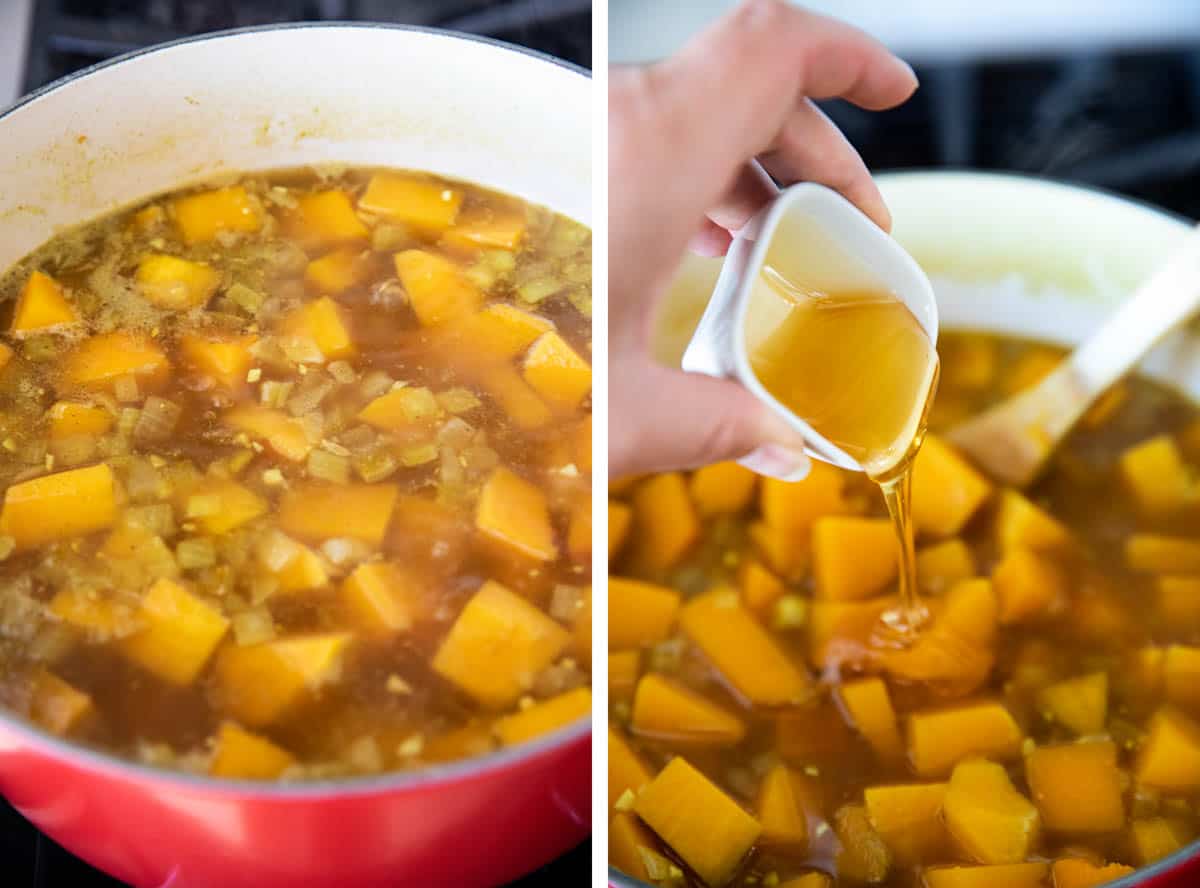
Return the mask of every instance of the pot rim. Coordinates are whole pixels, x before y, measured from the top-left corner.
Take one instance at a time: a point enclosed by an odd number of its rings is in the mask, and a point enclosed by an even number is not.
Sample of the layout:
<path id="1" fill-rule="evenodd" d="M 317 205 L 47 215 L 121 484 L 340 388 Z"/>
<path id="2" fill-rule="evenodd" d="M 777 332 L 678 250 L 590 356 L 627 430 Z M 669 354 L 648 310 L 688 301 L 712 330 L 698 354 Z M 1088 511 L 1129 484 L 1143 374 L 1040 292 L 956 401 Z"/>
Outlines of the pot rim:
<path id="1" fill-rule="evenodd" d="M 212 795 L 231 795 L 251 799 L 286 801 L 377 795 L 436 786 L 488 775 L 555 750 L 568 748 L 591 734 L 591 715 L 537 739 L 482 755 L 410 771 L 394 771 L 375 775 L 286 783 L 242 780 L 189 773 L 151 766 L 48 734 L 13 713 L 0 708 L 0 727 L 17 735 L 33 752 L 65 760 L 70 764 L 108 777 L 143 782 Z M 149 54 L 167 51 L 184 45 L 276 31 L 311 29 L 344 30 L 386 30 L 415 33 L 455 41 L 480 43 L 497 50 L 524 55 L 590 80 L 592 73 L 577 64 L 534 50 L 489 37 L 431 27 L 390 23 L 332 21 L 257 25 L 200 34 L 142 48 L 102 61 L 46 84 L 0 111 L 0 124 L 18 110 L 78 80 Z"/>
<path id="2" fill-rule="evenodd" d="M 1196 222 L 1183 215 L 1138 198 L 1131 197 L 1103 187 L 1084 183 L 1077 183 L 1033 173 L 961 169 L 941 169 L 933 167 L 915 167 L 880 172 L 874 177 L 885 182 L 913 178 L 974 180 L 989 180 L 997 183 L 1019 181 L 1045 186 L 1051 190 L 1085 192 L 1128 205 L 1190 227 Z M 1139 888 L 1148 881 L 1166 877 L 1190 860 L 1200 858 L 1200 837 L 1168 856 L 1138 868 L 1133 872 L 1114 881 L 1105 883 L 1105 888 Z M 608 884 L 613 888 L 653 888 L 649 884 L 622 872 L 610 864 L 608 868 Z"/>

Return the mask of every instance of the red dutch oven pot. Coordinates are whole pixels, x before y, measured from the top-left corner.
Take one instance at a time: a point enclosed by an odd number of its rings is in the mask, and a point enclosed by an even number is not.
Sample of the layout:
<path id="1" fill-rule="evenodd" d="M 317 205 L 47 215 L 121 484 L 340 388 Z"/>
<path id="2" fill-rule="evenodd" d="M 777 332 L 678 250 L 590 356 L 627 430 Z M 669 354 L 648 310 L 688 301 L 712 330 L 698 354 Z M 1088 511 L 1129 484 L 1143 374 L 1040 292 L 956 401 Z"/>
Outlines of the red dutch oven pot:
<path id="1" fill-rule="evenodd" d="M 429 170 L 498 188 L 591 224 L 591 80 L 578 69 L 499 43 L 420 29 L 353 24 L 252 29 L 200 37 L 124 57 L 53 84 L 0 115 L 0 269 L 8 266 L 57 231 L 146 196 L 218 174 L 333 162 Z M 144 767 L 55 739 L 16 718 L 0 714 L 0 792 L 41 830 L 90 863 L 135 886 L 222 886 L 485 886 L 513 879 L 574 846 L 590 832 L 590 726 L 584 721 L 520 747 L 415 773 L 287 786 L 193 777 Z"/>

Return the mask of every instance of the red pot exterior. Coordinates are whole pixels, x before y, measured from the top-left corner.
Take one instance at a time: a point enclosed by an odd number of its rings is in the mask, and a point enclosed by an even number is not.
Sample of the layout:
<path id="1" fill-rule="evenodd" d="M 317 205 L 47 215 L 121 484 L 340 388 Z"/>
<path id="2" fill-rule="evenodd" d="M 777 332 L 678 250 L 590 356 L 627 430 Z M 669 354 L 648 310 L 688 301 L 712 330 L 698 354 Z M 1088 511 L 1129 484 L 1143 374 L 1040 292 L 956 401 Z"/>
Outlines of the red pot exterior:
<path id="1" fill-rule="evenodd" d="M 351 782 L 329 789 L 288 792 L 226 782 L 188 780 L 104 761 L 92 755 L 72 756 L 55 747 L 42 749 L 27 729 L 0 722 L 0 790 L 17 809 L 64 847 L 98 867 L 139 888 L 166 886 L 173 888 L 325 888 L 329 886 L 491 886 L 514 879 L 580 843 L 590 832 L 590 734 L 573 732 L 503 764 L 486 762 L 437 782 L 382 778 L 362 789 Z"/>

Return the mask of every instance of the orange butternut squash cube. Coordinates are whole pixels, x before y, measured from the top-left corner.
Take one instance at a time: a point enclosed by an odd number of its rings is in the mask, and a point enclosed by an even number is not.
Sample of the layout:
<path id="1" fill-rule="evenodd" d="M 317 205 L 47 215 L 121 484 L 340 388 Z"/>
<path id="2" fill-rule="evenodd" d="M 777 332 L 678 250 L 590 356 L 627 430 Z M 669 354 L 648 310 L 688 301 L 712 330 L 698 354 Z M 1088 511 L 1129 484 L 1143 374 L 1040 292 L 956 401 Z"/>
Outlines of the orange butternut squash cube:
<path id="1" fill-rule="evenodd" d="M 189 245 L 211 241 L 221 232 L 255 233 L 261 228 L 261 219 L 243 186 L 230 186 L 223 188 L 200 192 L 172 200 L 171 206 L 176 226 L 183 241 Z"/>
<path id="2" fill-rule="evenodd" d="M 632 508 L 624 503 L 608 500 L 608 555 L 610 562 L 621 549 L 627 538 L 632 522 L 633 515 Z"/>
<path id="3" fill-rule="evenodd" d="M 968 858 L 987 864 L 1017 863 L 1023 861 L 1037 841 L 1041 826 L 1038 809 L 1013 786 L 1006 771 L 1001 765 L 981 759 L 971 759 L 960 762 L 954 769 L 943 800 L 943 814 L 948 831 Z"/>
<path id="4" fill-rule="evenodd" d="M 745 737 L 746 727 L 738 716 L 700 694 L 677 682 L 660 674 L 650 673 L 643 676 L 637 686 L 632 713 L 631 730 L 647 740 L 663 742 L 678 746 L 705 747 L 726 747 L 738 744 Z"/>
<path id="5" fill-rule="evenodd" d="M 654 644 L 667 638 L 674 626 L 681 602 L 679 593 L 667 587 L 630 579 L 610 577 L 608 584 L 609 612 L 609 649 L 637 648 Z"/>
<path id="6" fill-rule="evenodd" d="M 682 757 L 676 757 L 644 788 L 636 800 L 634 810 L 675 853 L 695 871 L 706 884 L 718 888 L 727 882 L 761 833 L 760 823 Z"/>
<path id="7" fill-rule="evenodd" d="M 1166 648 L 1163 665 L 1164 688 L 1167 701 L 1185 709 L 1194 710 L 1200 707 L 1200 648 L 1181 645 L 1171 645 Z"/>
<path id="8" fill-rule="evenodd" d="M 553 420 L 553 414 L 547 405 L 514 368 L 503 365 L 497 365 L 490 368 L 480 379 L 480 385 L 495 401 L 508 417 L 521 429 L 532 430 L 543 428 Z"/>
<path id="9" fill-rule="evenodd" d="M 196 596 L 174 581 L 165 578 L 157 581 L 145 594 L 137 615 L 143 629 L 119 641 L 119 648 L 125 657 L 169 683 L 184 687 L 192 684 L 226 633 L 230 623 L 219 610 Z"/>
<path id="10" fill-rule="evenodd" d="M 15 542 L 17 549 L 27 549 L 53 542 L 85 535 L 113 526 L 117 515 L 115 484 L 111 469 L 105 463 L 43 476 L 12 485 L 7 490 L 0 516 L 0 535 L 10 536 Z"/>
<path id="11" fill-rule="evenodd" d="M 190 309 L 205 305 L 221 284 L 221 274 L 205 263 L 195 262 L 164 254 L 148 254 L 141 259 L 135 277 L 140 294 L 150 302 L 159 307 L 179 311 Z"/>
<path id="12" fill-rule="evenodd" d="M 526 225 L 525 212 L 516 208 L 505 210 L 486 207 L 475 207 L 461 213 L 453 227 L 447 230 L 443 237 L 444 242 L 453 247 L 470 250 L 485 248 L 513 251 L 518 248 L 525 232 Z"/>
<path id="13" fill-rule="evenodd" d="M 571 642 L 570 634 L 540 609 L 496 582 L 488 580 L 469 601 L 442 642 L 432 662 L 434 670 L 485 706 L 499 708 L 510 706 L 531 686 L 534 676 L 561 655 Z"/>
<path id="14" fill-rule="evenodd" d="M 308 547 L 289 539 L 281 533 L 272 539 L 271 546 L 279 547 L 285 555 L 290 548 L 291 553 L 282 567 L 273 572 L 280 592 L 293 592 L 321 588 L 329 583 L 329 575 L 324 560 L 318 554 Z M 269 557 L 262 560 L 269 562 L 279 557 L 273 550 Z"/>
<path id="15" fill-rule="evenodd" d="M 942 817 L 942 807 L 947 788 L 947 783 L 888 785 L 868 787 L 864 792 L 864 803 L 872 825 L 890 849 L 898 865 L 906 867 L 945 857 L 949 839 Z"/>
<path id="16" fill-rule="evenodd" d="M 62 377 L 67 386 L 111 392 L 116 381 L 125 377 L 133 377 L 137 382 L 141 393 L 154 393 L 167 384 L 171 366 L 166 356 L 153 340 L 119 331 L 93 336 L 83 341 L 65 358 Z"/>
<path id="17" fill-rule="evenodd" d="M 659 846 L 654 836 L 636 816 L 624 811 L 617 811 L 610 822 L 608 855 L 610 863 L 623 873 L 636 879 L 649 880 L 650 876 L 643 855 L 647 851 L 657 852 Z"/>
<path id="18" fill-rule="evenodd" d="M 1174 633 L 1185 634 L 1192 634 L 1200 631 L 1200 577 L 1192 576 L 1162 576 L 1156 578 L 1155 591 L 1155 605 L 1156 615 L 1161 626 Z"/>
<path id="19" fill-rule="evenodd" d="M 241 646 L 234 644 L 225 645 L 218 654 L 214 666 L 215 686 L 224 706 L 243 723 L 257 727 L 272 723 L 324 685 L 340 680 L 343 658 L 351 638 L 350 633 L 327 633 L 321 634 L 291 636 L 259 644 Z"/>
<path id="20" fill-rule="evenodd" d="M 1052 865 L 1052 880 L 1054 888 L 1095 888 L 1134 872 L 1133 867 L 1115 863 L 1100 865 L 1081 858 L 1064 858 L 1055 861 Z"/>
<path id="21" fill-rule="evenodd" d="M 84 631 L 100 640 L 108 640 L 127 634 L 137 627 L 136 616 L 129 606 L 99 595 L 92 590 L 84 589 L 65 588 L 56 593 L 49 603 L 48 609 L 51 614 L 71 626 Z"/>
<path id="22" fill-rule="evenodd" d="M 866 658 L 869 639 L 884 611 L 897 602 L 894 598 L 878 598 L 865 601 L 811 601 L 809 608 L 807 630 L 808 657 L 810 665 L 820 671 L 843 662 L 858 662 Z"/>
<path id="23" fill-rule="evenodd" d="M 340 591 L 342 602 L 358 624 L 371 634 L 386 634 L 408 631 L 420 617 L 424 609 L 423 585 L 420 579 L 402 566 L 389 562 L 378 561 L 361 563 L 343 582 Z"/>
<path id="24" fill-rule="evenodd" d="M 548 331 L 536 340 L 526 354 L 523 366 L 523 378 L 548 404 L 561 411 L 568 412 L 576 410 L 591 391 L 592 370 L 587 361 L 575 351 L 567 341 L 555 331 Z"/>
<path id="25" fill-rule="evenodd" d="M 1026 756 L 1025 763 L 1027 781 L 1046 828 L 1052 831 L 1076 833 L 1099 833 L 1115 831 L 1124 824 L 1121 775 L 1117 766 L 1117 752 L 1114 743 L 1105 741 L 1039 747 Z"/>
<path id="26" fill-rule="evenodd" d="M 499 467 L 492 474 L 481 490 L 475 514 L 475 524 L 480 533 L 518 555 L 538 561 L 551 561 L 557 557 L 558 550 L 544 492 L 538 487 L 503 467 Z"/>
<path id="27" fill-rule="evenodd" d="M 259 338 L 252 335 L 230 337 L 185 333 L 179 337 L 180 350 L 185 362 L 195 371 L 214 380 L 217 384 L 232 392 L 242 392 L 247 386 L 247 374 L 255 361 L 251 351 Z"/>
<path id="28" fill-rule="evenodd" d="M 944 593 L 961 582 L 977 576 L 977 570 L 973 556 L 967 544 L 959 538 L 953 538 L 919 549 L 916 554 L 916 568 L 918 583 L 924 591 L 936 595 Z"/>
<path id="29" fill-rule="evenodd" d="M 481 359 L 500 362 L 508 361 L 522 354 L 543 334 L 554 329 L 553 322 L 542 316 L 519 308 L 511 304 L 502 302 L 491 304 L 467 318 L 455 332 L 459 336 L 472 359 Z"/>
<path id="30" fill-rule="evenodd" d="M 103 407 L 68 401 L 58 401 L 47 412 L 49 423 L 49 436 L 52 442 L 79 436 L 102 436 L 112 427 L 114 419 L 111 413 Z"/>
<path id="31" fill-rule="evenodd" d="M 231 408 L 222 415 L 222 422 L 231 428 L 244 433 L 267 444 L 277 455 L 294 462 L 303 461 L 312 448 L 301 422 L 283 411 L 273 409 L 250 403 L 242 403 Z"/>
<path id="32" fill-rule="evenodd" d="M 817 519 L 812 526 L 812 554 L 816 596 L 823 599 L 854 600 L 873 597 L 896 579 L 898 568 L 895 530 L 889 520 L 841 516 L 830 516 Z"/>
<path id="33" fill-rule="evenodd" d="M 386 430 L 397 430 L 430 425 L 438 420 L 443 414 L 431 390 L 422 386 L 405 386 L 391 390 L 368 403 L 358 414 L 358 418 L 378 428 Z"/>
<path id="34" fill-rule="evenodd" d="M 797 583 L 804 579 L 808 571 L 810 558 L 810 546 L 809 531 L 806 530 L 803 537 L 799 538 L 792 532 L 781 526 L 762 521 L 749 523 L 748 536 L 756 551 L 770 569 L 789 583 Z"/>
<path id="35" fill-rule="evenodd" d="M 53 278 L 39 271 L 33 271 L 18 295 L 10 331 L 16 335 L 37 331 L 43 331 L 78 322 L 78 315 L 68 300 L 61 285 Z"/>
<path id="36" fill-rule="evenodd" d="M 995 533 L 1002 552 L 1007 552 L 1014 548 L 1021 547 L 1038 551 L 1052 551 L 1067 548 L 1072 544 L 1072 538 L 1067 528 L 1016 490 L 1006 488 L 1000 492 L 995 518 Z"/>
<path id="37" fill-rule="evenodd" d="M 1129 843 L 1133 858 L 1138 864 L 1144 866 L 1169 855 L 1177 851 L 1192 840 L 1194 833 L 1189 824 L 1181 818 L 1156 817 L 1134 820 L 1131 824 L 1129 834 Z"/>
<path id="38" fill-rule="evenodd" d="M 756 809 L 762 829 L 761 844 L 775 848 L 785 848 L 794 853 L 803 851 L 808 843 L 808 829 L 805 809 L 796 796 L 791 772 L 785 765 L 777 764 L 764 776 L 758 792 Z"/>
<path id="39" fill-rule="evenodd" d="M 661 574 L 675 565 L 699 538 L 701 528 L 699 520 L 687 491 L 686 482 L 682 474 L 673 472 L 656 475 L 640 484 L 633 493 L 631 499 L 634 515 L 629 554 L 630 561 L 640 573 Z"/>
<path id="40" fill-rule="evenodd" d="M 268 502 L 238 482 L 209 477 L 191 490 L 189 496 L 216 497 L 220 506 L 215 512 L 191 518 L 203 532 L 215 535 L 225 534 L 265 514 L 268 509 Z"/>
<path id="41" fill-rule="evenodd" d="M 930 777 L 949 773 L 957 763 L 971 756 L 984 756 L 1004 760 L 1016 758 L 1020 753 L 1024 735 L 1006 706 L 994 700 L 960 705 L 942 709 L 914 712 L 908 720 L 908 746 L 910 762 L 918 775 Z"/>
<path id="42" fill-rule="evenodd" d="M 927 435 L 913 464 L 912 487 L 912 506 L 914 526 L 919 532 L 939 537 L 953 536 L 959 532 L 991 494 L 993 488 L 990 482 L 948 444 L 934 435 Z"/>
<path id="43" fill-rule="evenodd" d="M 759 614 L 767 613 L 785 592 L 787 587 L 756 559 L 750 558 L 743 561 L 739 569 L 738 578 L 742 598 L 747 607 Z"/>
<path id="44" fill-rule="evenodd" d="M 1002 623 L 1014 623 L 1047 615 L 1065 602 L 1068 589 L 1068 579 L 1052 560 L 1023 546 L 1014 546 L 1007 551 L 992 573 L 992 583 L 1000 604 L 999 618 Z"/>
<path id="45" fill-rule="evenodd" d="M 1041 862 L 983 866 L 944 866 L 925 869 L 923 875 L 925 888 L 1043 888 L 1049 873 L 1049 864 Z"/>
<path id="46" fill-rule="evenodd" d="M 308 263 L 304 273 L 304 281 L 309 288 L 318 293 L 329 295 L 339 294 L 353 287 L 359 286 L 370 280 L 372 272 L 370 254 L 356 247 L 343 247 L 332 251 Z"/>
<path id="47" fill-rule="evenodd" d="M 322 248 L 366 241 L 370 233 L 367 227 L 357 216 L 347 192 L 337 189 L 330 189 L 299 196 L 296 201 L 296 206 L 284 215 L 284 229 L 290 235 L 309 247 Z"/>
<path id="48" fill-rule="evenodd" d="M 886 684 L 879 677 L 870 677 L 844 683 L 836 689 L 836 695 L 850 722 L 868 742 L 878 757 L 884 762 L 894 764 L 902 762 L 904 757 L 904 745 L 899 732 L 896 713 L 892 705 Z"/>
<path id="49" fill-rule="evenodd" d="M 397 487 L 386 484 L 339 484 L 307 483 L 297 485 L 286 492 L 280 501 L 278 517 L 280 529 L 296 537 L 313 543 L 340 537 L 356 539 L 378 548 L 383 541 L 397 500 Z"/>
<path id="50" fill-rule="evenodd" d="M 875 830 L 864 807 L 860 805 L 844 805 L 834 815 L 834 829 L 839 845 L 836 855 L 837 870 L 839 874 L 855 882 L 877 883 L 885 880 L 892 866 L 891 852 L 886 844 Z"/>
<path id="51" fill-rule="evenodd" d="M 1065 726 L 1078 735 L 1096 734 L 1102 731 L 1107 719 L 1108 677 L 1105 672 L 1097 672 L 1055 683 L 1044 688 L 1038 694 L 1037 701 L 1039 709 L 1052 721 Z"/>
<path id="52" fill-rule="evenodd" d="M 359 208 L 389 220 L 411 225 L 432 232 L 441 232 L 455 222 L 464 198 L 462 191 L 436 181 L 380 172 L 373 176 L 359 202 Z"/>
<path id="53" fill-rule="evenodd" d="M 1168 704 L 1158 709 L 1148 723 L 1146 736 L 1141 746 L 1135 768 L 1135 774 L 1140 783 L 1168 792 L 1183 794 L 1200 790 L 1200 724 Z"/>
<path id="54" fill-rule="evenodd" d="M 635 690 L 641 671 L 641 656 L 640 651 L 634 650 L 610 652 L 607 659 L 608 665 L 608 687 L 610 699 L 614 701 L 627 701 L 631 699 Z"/>
<path id="55" fill-rule="evenodd" d="M 792 536 L 806 538 L 814 521 L 822 516 L 849 514 L 852 510 L 844 495 L 845 476 L 841 470 L 822 462 L 814 461 L 808 476 L 799 482 L 785 482 L 777 479 L 763 478 L 760 488 L 760 508 L 766 522 Z"/>
<path id="56" fill-rule="evenodd" d="M 1124 559 L 1126 566 L 1135 571 L 1174 574 L 1200 574 L 1200 540 L 1146 533 L 1134 533 L 1125 540 Z"/>
<path id="57" fill-rule="evenodd" d="M 909 646 L 882 650 L 881 655 L 882 665 L 891 676 L 910 681 L 933 682 L 955 690 L 960 696 L 978 687 L 987 679 L 994 661 L 993 650 L 997 619 L 998 605 L 989 580 L 980 578 L 959 583 L 945 598 L 931 625 L 926 627 Z"/>
<path id="58" fill-rule="evenodd" d="M 258 780 L 274 780 L 295 763 L 294 757 L 286 750 L 263 737 L 245 730 L 234 723 L 226 721 L 221 724 L 217 732 L 213 755 L 208 772 L 214 776 L 228 778 Z"/>
<path id="59" fill-rule="evenodd" d="M 327 362 L 353 358 L 357 352 L 349 324 L 340 306 L 326 295 L 298 307 L 283 323 L 282 331 L 285 335 L 311 341 Z"/>
<path id="60" fill-rule="evenodd" d="M 528 708 L 499 719 L 495 722 L 493 728 L 498 738 L 506 746 L 522 743 L 589 717 L 591 712 L 591 693 L 587 687 L 580 687 L 535 704 Z"/>
<path id="61" fill-rule="evenodd" d="M 95 715 L 96 711 L 92 697 L 45 669 L 39 669 L 33 674 L 29 703 L 29 718 L 42 728 L 58 736 L 65 736 L 75 733 L 85 726 Z"/>
<path id="62" fill-rule="evenodd" d="M 1142 513 L 1148 516 L 1157 517 L 1168 515 L 1196 501 L 1198 492 L 1176 443 L 1170 435 L 1162 434 L 1135 445 L 1122 453 L 1118 466 L 1124 485 Z"/>
<path id="63" fill-rule="evenodd" d="M 771 706 L 798 702 L 809 695 L 811 688 L 809 675 L 789 659 L 775 639 L 740 602 L 732 590 L 719 590 L 693 598 L 685 604 L 680 613 L 680 623 L 683 631 L 738 693 L 755 705 Z"/>
<path id="64" fill-rule="evenodd" d="M 748 506 L 754 497 L 758 476 L 737 463 L 729 461 L 702 467 L 693 472 L 689 480 L 689 487 L 692 500 L 701 516 L 708 517 L 720 514 L 734 514 L 740 512 Z"/>
<path id="65" fill-rule="evenodd" d="M 447 258 L 424 250 L 414 249 L 394 254 L 395 270 L 408 295 L 410 303 L 419 322 L 426 327 L 465 320 L 479 309 L 484 297 L 478 287 L 462 274 L 461 269 Z"/>
<path id="66" fill-rule="evenodd" d="M 608 728 L 608 803 L 611 811 L 619 799 L 627 793 L 637 794 L 652 778 L 652 773 L 626 739 L 622 733 L 610 724 Z"/>

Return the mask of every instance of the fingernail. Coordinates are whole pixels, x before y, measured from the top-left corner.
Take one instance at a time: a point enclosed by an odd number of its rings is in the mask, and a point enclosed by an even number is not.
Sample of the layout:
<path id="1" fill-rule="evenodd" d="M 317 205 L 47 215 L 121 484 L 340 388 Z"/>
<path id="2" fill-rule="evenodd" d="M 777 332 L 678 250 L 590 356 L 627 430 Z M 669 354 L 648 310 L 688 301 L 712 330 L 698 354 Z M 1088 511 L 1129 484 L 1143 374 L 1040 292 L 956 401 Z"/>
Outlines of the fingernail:
<path id="1" fill-rule="evenodd" d="M 758 474 L 790 482 L 803 480 L 808 474 L 810 469 L 810 459 L 806 453 L 774 444 L 763 444 L 739 461 L 740 464 Z"/>
<path id="2" fill-rule="evenodd" d="M 906 70 L 915 86 L 919 87 L 920 83 L 919 79 L 912 66 L 902 59 L 898 57 L 894 57 L 899 64 L 899 66 Z"/>

